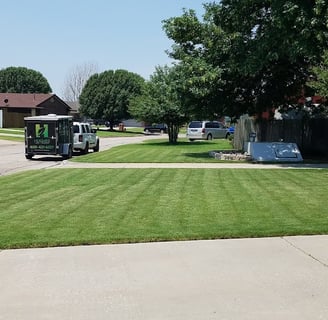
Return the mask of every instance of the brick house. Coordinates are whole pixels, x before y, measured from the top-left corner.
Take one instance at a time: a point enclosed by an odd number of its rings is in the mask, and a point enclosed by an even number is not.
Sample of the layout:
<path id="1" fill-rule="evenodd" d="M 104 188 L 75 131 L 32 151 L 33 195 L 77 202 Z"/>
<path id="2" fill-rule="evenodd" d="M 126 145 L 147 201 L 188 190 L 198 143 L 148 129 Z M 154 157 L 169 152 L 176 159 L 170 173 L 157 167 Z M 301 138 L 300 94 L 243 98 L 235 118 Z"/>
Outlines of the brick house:
<path id="1" fill-rule="evenodd" d="M 31 93 L 27 94 L 23 93 L 0 93 L 0 128 L 20 128 L 24 127 L 24 117 L 31 116 L 45 115 L 53 113 L 59 115 L 68 115 L 70 111 L 70 106 L 54 94 L 36 94 Z"/>

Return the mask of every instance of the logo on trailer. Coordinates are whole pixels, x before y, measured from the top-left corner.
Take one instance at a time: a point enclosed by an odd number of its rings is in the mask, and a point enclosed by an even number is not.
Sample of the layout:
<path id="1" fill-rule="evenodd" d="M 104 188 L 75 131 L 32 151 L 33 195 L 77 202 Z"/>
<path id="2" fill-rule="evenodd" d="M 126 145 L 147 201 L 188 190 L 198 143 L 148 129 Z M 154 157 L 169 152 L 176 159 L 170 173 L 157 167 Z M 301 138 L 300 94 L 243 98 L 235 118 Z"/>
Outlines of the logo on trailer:
<path id="1" fill-rule="evenodd" d="M 48 138 L 49 136 L 49 131 L 48 124 L 37 124 L 35 125 L 35 129 L 36 137 L 39 138 Z"/>

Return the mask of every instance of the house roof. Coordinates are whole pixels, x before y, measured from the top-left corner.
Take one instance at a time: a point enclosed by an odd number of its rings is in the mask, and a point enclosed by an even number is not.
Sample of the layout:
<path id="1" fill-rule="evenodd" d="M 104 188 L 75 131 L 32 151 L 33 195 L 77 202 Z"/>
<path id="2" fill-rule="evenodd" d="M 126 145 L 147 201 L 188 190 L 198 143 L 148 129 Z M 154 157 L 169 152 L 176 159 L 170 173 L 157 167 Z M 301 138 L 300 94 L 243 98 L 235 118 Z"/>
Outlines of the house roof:
<path id="1" fill-rule="evenodd" d="M 65 101 L 66 104 L 71 108 L 71 112 L 76 113 L 78 113 L 80 106 L 79 102 L 77 101 Z"/>
<path id="2" fill-rule="evenodd" d="M 57 96 L 54 94 L 44 94 L 34 93 L 36 94 L 30 93 L 27 94 L 23 93 L 0 93 L 0 107 L 24 108 L 38 108 L 40 104 L 51 98 Z"/>

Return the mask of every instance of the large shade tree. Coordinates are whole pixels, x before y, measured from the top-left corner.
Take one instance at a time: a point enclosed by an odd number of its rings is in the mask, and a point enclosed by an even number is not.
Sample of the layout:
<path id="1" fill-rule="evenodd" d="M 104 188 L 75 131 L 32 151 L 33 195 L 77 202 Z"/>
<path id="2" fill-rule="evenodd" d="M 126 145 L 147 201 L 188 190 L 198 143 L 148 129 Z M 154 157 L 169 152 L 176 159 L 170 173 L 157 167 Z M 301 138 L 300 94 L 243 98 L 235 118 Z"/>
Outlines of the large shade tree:
<path id="1" fill-rule="evenodd" d="M 175 17 L 164 21 L 164 28 L 169 38 L 175 41 L 170 56 L 177 60 L 189 70 L 190 79 L 194 76 L 193 67 L 201 61 L 205 67 L 201 70 L 200 79 L 205 79 L 197 86 L 203 94 L 204 88 L 202 84 L 210 81 L 211 85 L 203 99 L 220 114 L 224 113 L 236 115 L 247 112 L 251 114 L 260 112 L 270 107 L 280 106 L 288 98 L 296 98 L 304 93 L 304 87 L 311 72 L 311 66 L 319 61 L 322 50 L 326 47 L 328 32 L 326 18 L 328 14 L 326 1 L 270 0 L 263 1 L 245 0 L 223 0 L 219 3 L 213 2 L 205 5 L 205 14 L 202 22 L 193 10 L 185 11 L 181 17 Z M 196 103 L 200 96 L 194 89 L 197 94 L 193 99 Z M 208 70 L 216 71 L 216 78 Z"/>
<path id="2" fill-rule="evenodd" d="M 50 93 L 52 90 L 47 80 L 40 72 L 30 69 L 23 67 L 8 67 L 0 70 L 0 92 L 21 93 Z"/>
<path id="3" fill-rule="evenodd" d="M 179 128 L 182 125 L 189 119 L 189 114 L 183 103 L 183 98 L 180 94 L 183 76 L 182 71 L 175 67 L 162 66 L 164 67 L 157 67 L 144 89 L 143 94 L 137 97 L 132 101 L 129 109 L 131 114 L 138 119 L 150 123 L 165 123 L 168 128 L 168 132 L 169 142 L 176 143 L 178 138 Z"/>
<path id="4" fill-rule="evenodd" d="M 129 117 L 129 113 L 128 109 L 130 101 L 133 97 L 138 96 L 141 92 L 144 85 L 144 80 L 140 75 L 124 70 L 109 70 L 99 74 L 95 74 L 89 78 L 82 90 L 79 101 L 80 101 L 80 112 L 84 115 L 96 119 L 102 119 L 108 121 L 110 124 L 110 129 L 112 130 L 115 123 Z"/>

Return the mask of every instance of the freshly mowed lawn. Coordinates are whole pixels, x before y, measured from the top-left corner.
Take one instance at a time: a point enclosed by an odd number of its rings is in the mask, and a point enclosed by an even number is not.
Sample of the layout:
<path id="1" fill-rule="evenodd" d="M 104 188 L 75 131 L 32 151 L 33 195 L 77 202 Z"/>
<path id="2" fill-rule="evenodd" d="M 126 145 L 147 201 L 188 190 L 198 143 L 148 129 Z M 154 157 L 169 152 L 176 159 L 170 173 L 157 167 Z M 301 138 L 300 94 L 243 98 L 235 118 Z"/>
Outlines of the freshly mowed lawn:
<path id="1" fill-rule="evenodd" d="M 142 143 L 125 145 L 112 148 L 108 150 L 97 153 L 91 153 L 82 157 L 74 157 L 72 161 L 81 162 L 100 163 L 98 162 L 107 163 L 167 163 L 216 162 L 218 161 L 209 156 L 209 152 L 215 150 L 228 150 L 232 148 L 231 143 L 225 139 L 221 139 L 209 141 L 198 141 L 190 142 L 186 139 L 180 138 L 177 144 L 173 145 L 168 142 L 168 139 L 161 139 L 147 140 Z"/>
<path id="2" fill-rule="evenodd" d="M 328 170 L 321 170 L 195 169 L 50 169 L 20 173 L 13 175 L 0 177 L 1 190 L 0 197 L 0 248 L 39 247 L 51 246 L 179 240 L 297 235 L 328 234 Z"/>

